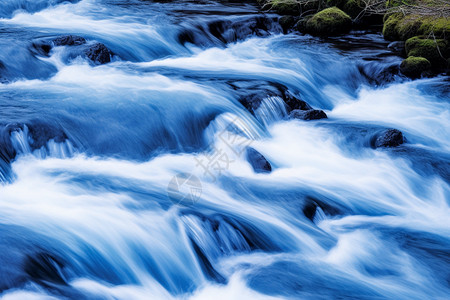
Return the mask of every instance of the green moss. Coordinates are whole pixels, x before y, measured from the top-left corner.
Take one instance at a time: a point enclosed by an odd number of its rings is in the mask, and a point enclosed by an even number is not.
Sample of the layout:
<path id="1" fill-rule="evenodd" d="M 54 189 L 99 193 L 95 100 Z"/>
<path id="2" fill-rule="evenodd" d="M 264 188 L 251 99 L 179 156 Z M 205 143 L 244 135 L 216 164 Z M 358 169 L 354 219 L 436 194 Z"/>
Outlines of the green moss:
<path id="1" fill-rule="evenodd" d="M 408 56 L 412 56 L 414 57 L 418 56 L 423 57 L 429 60 L 433 66 L 438 67 L 442 64 L 446 64 L 445 63 L 450 54 L 450 47 L 449 42 L 443 39 L 436 39 L 420 37 L 414 37 L 407 40 L 405 44 L 405 49 Z"/>
<path id="2" fill-rule="evenodd" d="M 349 15 L 349 16 L 353 18 L 357 17 L 362 10 L 363 10 L 363 6 L 361 2 L 361 0 L 327 0 L 327 6 L 335 6 L 337 7 Z"/>
<path id="3" fill-rule="evenodd" d="M 407 15 L 399 21 L 396 27 L 400 40 L 407 40 L 407 39 L 417 35 L 420 27 L 422 23 L 421 18 L 415 15 Z"/>
<path id="4" fill-rule="evenodd" d="M 409 15 L 405 16 L 399 13 L 389 15 L 384 21 L 383 32 L 385 39 L 390 40 L 406 40 L 409 38 L 419 35 L 426 35 L 433 33 L 436 37 L 449 39 L 450 33 L 450 20 L 443 17 L 439 18 L 413 15 Z"/>
<path id="5" fill-rule="evenodd" d="M 412 5 L 416 2 L 413 0 L 387 0 L 386 3 L 386 8 L 399 7 L 397 6 L 406 5 Z"/>
<path id="6" fill-rule="evenodd" d="M 305 27 L 306 31 L 314 35 L 334 35 L 347 32 L 351 29 L 351 18 L 343 11 L 336 7 L 332 7 L 323 10 L 317 13 L 306 22 Z"/>
<path id="7" fill-rule="evenodd" d="M 427 58 L 411 56 L 404 60 L 403 60 L 400 66 L 400 71 L 405 75 L 412 78 L 416 78 L 420 77 L 423 72 L 427 72 L 431 69 L 431 65 L 430 62 L 426 59 Z"/>
<path id="8" fill-rule="evenodd" d="M 269 3 L 272 9 L 273 9 L 278 13 L 282 15 L 299 15 L 300 13 L 300 9 L 298 4 L 293 0 L 271 0 Z"/>
<path id="9" fill-rule="evenodd" d="M 425 17 L 421 19 L 421 24 L 419 28 L 417 33 L 421 35 L 427 35 L 433 32 L 436 37 L 444 38 L 449 39 L 450 37 L 450 20 L 446 18 L 443 17 L 439 18 L 429 17 Z"/>
<path id="10" fill-rule="evenodd" d="M 396 13 L 398 14 L 393 14 L 391 15 L 386 19 L 384 23 L 382 32 L 385 38 L 385 39 L 393 41 L 399 39 L 397 28 L 398 23 L 402 20 L 403 16 L 402 14 Z"/>

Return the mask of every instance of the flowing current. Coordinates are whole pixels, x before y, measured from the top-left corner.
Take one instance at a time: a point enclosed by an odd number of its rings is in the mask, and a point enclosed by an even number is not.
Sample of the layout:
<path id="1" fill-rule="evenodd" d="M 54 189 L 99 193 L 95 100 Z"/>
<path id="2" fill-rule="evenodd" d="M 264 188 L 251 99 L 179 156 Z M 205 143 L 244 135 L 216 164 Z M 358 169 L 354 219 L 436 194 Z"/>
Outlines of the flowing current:
<path id="1" fill-rule="evenodd" d="M 14 299 L 448 299 L 450 292 L 450 95 L 448 76 L 409 81 L 396 71 L 402 59 L 390 50 L 379 33 L 356 32 L 327 41 L 296 33 L 284 33 L 275 14 L 262 14 L 251 1 L 195 1 L 93 0 L 71 1 L 43 0 L 0 0 L 0 298 Z M 326 112 L 328 119 L 311 121 L 289 119 L 280 89 Z M 407 142 L 396 148 L 373 148 L 373 138 L 388 127 L 402 130 Z M 98 65 L 81 55 L 82 47 L 102 42 L 113 54 L 109 63 Z M 255 173 L 241 149 L 249 145 L 264 155 L 272 166 L 272 173 Z M 86 45 L 59 45 L 45 49 L 46 41 L 69 35 L 85 38 Z M 245 108 L 245 99 L 260 99 L 253 112 Z"/>

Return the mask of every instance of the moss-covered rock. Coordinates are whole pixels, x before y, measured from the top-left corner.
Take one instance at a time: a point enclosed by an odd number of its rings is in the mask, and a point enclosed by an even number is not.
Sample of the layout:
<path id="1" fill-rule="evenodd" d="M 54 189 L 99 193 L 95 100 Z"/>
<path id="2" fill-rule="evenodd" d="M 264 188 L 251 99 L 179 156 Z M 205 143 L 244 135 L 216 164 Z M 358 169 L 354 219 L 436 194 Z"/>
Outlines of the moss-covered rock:
<path id="1" fill-rule="evenodd" d="M 406 40 L 409 38 L 419 35 L 429 35 L 432 31 L 434 35 L 439 38 L 448 38 L 450 34 L 450 21 L 443 17 L 439 18 L 426 16 L 419 16 L 411 14 L 406 16 L 400 13 L 396 13 L 388 16 L 384 21 L 383 32 L 385 39 L 390 40 Z"/>
<path id="2" fill-rule="evenodd" d="M 399 34 L 398 36 L 397 26 L 399 22 L 403 17 L 402 14 L 397 13 L 399 14 L 393 14 L 388 17 L 384 22 L 383 28 L 382 32 L 385 39 L 387 40 L 396 41 L 394 40 L 399 40 Z"/>
<path id="3" fill-rule="evenodd" d="M 267 7 L 272 9 L 276 11 L 278 13 L 282 15 L 293 15 L 291 16 L 297 15 L 297 17 L 300 13 L 300 8 L 298 4 L 295 0 L 270 0 L 267 5 Z"/>
<path id="4" fill-rule="evenodd" d="M 421 18 L 414 15 L 410 15 L 403 17 L 397 24 L 396 29 L 400 40 L 407 40 L 407 39 L 417 35 L 420 27 L 422 23 L 421 22 Z"/>
<path id="5" fill-rule="evenodd" d="M 314 35 L 325 36 L 335 35 L 348 32 L 350 30 L 352 22 L 350 17 L 343 11 L 336 7 L 332 7 L 323 10 L 317 13 L 306 22 L 305 27 L 305 31 Z"/>
<path id="6" fill-rule="evenodd" d="M 430 71 L 431 67 L 431 63 L 426 59 L 427 58 L 411 56 L 404 60 L 403 60 L 400 66 L 400 71 L 405 75 L 411 78 L 419 78 L 422 74 L 422 73 Z"/>
<path id="7" fill-rule="evenodd" d="M 356 18 L 360 13 L 363 10 L 364 6 L 361 1 L 362 0 L 327 0 L 327 2 L 326 2 L 328 6 L 335 6 L 337 7 L 346 13 L 352 18 Z"/>
<path id="8" fill-rule="evenodd" d="M 421 37 L 414 37 L 407 40 L 405 44 L 405 49 L 408 56 L 423 57 L 430 61 L 433 66 L 438 67 L 443 64 L 445 64 L 450 55 L 450 47 L 449 42 L 443 39 L 436 39 Z"/>
<path id="9" fill-rule="evenodd" d="M 450 37 L 450 20 L 447 18 L 443 17 L 439 18 L 431 17 L 425 17 L 421 18 L 421 24 L 419 28 L 417 33 L 420 35 L 427 35 L 433 32 L 436 37 L 449 39 Z"/>

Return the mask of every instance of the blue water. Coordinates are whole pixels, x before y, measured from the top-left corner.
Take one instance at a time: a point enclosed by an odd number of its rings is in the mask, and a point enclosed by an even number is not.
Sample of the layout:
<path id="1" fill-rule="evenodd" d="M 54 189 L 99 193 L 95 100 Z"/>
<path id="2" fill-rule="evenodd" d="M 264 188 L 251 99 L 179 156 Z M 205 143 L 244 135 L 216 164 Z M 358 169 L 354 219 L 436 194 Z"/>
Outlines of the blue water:
<path id="1" fill-rule="evenodd" d="M 284 34 L 274 14 L 261 14 L 252 2 L 214 1 L 176 1 L 104 0 L 52 1 L 2 0 L 0 14 L 0 296 L 5 299 L 448 299 L 450 292 L 450 97 L 449 78 L 445 76 L 411 81 L 397 72 L 401 58 L 390 51 L 379 32 L 355 32 L 341 37 L 323 40 L 295 33 Z M 68 33 L 84 37 L 88 45 L 101 41 L 114 53 L 111 63 L 97 66 L 80 54 L 83 46 L 54 46 L 47 56 L 37 50 L 36 46 Z M 289 119 L 282 99 L 275 94 L 283 90 L 326 112 L 328 119 L 309 122 Z M 395 148 L 372 148 L 373 137 L 389 127 L 403 131 L 407 143 Z M 263 154 L 272 164 L 272 173 L 254 173 L 242 150 L 249 145 Z M 182 191 L 189 201 L 174 200 L 172 186 L 179 174 L 192 175 L 200 184 Z M 262 100 L 252 115 L 240 102 L 255 97 Z M 211 157 L 220 157 L 221 168 L 203 168 Z"/>

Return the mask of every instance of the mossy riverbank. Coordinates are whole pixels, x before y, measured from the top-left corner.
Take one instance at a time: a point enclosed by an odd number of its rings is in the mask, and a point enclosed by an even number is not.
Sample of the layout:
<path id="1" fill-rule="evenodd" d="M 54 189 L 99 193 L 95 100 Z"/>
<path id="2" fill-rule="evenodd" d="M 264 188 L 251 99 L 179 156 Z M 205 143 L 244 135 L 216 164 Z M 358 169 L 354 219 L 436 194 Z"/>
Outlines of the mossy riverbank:
<path id="1" fill-rule="evenodd" d="M 257 0 L 265 10 L 272 10 L 282 15 L 280 23 L 285 31 L 294 30 L 322 37 L 346 33 L 353 28 L 359 28 L 367 26 L 379 26 L 382 30 L 384 38 L 389 41 L 399 41 L 405 44 L 405 59 L 409 57 L 426 59 L 430 65 L 422 63 L 417 66 L 424 66 L 422 75 L 427 75 L 448 72 L 450 65 L 450 5 L 438 0 L 388 0 L 385 4 L 374 7 L 369 7 L 366 1 L 358 0 L 319 0 L 315 1 L 293 0 Z M 411 65 L 411 61 L 419 61 L 415 59 L 411 59 L 404 64 Z M 413 77 L 419 77 L 416 70 Z M 408 72 L 404 73 L 408 77 Z"/>

